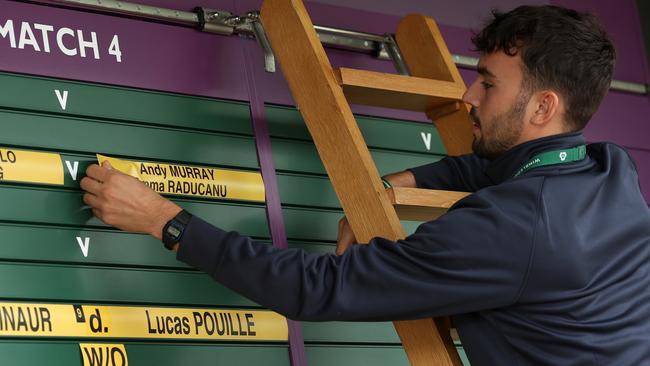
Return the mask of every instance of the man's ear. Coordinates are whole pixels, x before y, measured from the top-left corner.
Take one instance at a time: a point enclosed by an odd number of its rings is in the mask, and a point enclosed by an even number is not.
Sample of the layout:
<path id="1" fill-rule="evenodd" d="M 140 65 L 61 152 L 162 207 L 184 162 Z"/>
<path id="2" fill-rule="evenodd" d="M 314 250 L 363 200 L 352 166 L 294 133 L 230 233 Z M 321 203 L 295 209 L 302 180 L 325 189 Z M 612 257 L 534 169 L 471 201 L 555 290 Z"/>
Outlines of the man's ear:
<path id="1" fill-rule="evenodd" d="M 545 127 L 551 122 L 559 118 L 561 111 L 559 94 L 551 90 L 544 90 L 535 93 L 532 99 L 534 111 L 529 122 L 538 127 Z"/>

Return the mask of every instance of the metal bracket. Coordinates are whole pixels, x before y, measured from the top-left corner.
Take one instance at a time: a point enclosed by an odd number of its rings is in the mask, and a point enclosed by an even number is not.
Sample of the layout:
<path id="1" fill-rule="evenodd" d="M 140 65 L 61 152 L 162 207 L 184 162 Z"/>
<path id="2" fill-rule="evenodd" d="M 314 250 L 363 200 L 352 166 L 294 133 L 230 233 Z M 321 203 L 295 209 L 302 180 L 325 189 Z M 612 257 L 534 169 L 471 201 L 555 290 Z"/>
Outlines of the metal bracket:
<path id="1" fill-rule="evenodd" d="M 265 71 L 271 73 L 275 73 L 276 69 L 275 57 L 269 40 L 267 36 L 264 28 L 261 22 L 259 12 L 255 11 L 250 11 L 252 12 L 248 12 L 244 20 L 244 23 L 250 25 L 255 38 L 262 49 L 264 54 Z"/>
<path id="2" fill-rule="evenodd" d="M 276 71 L 275 58 L 269 41 L 260 20 L 259 12 L 255 11 L 248 12 L 245 16 L 237 16 L 227 11 L 198 7 L 194 9 L 198 16 L 198 28 L 202 31 L 224 35 L 231 35 L 236 34 L 245 37 L 254 37 L 262 49 L 264 54 L 265 71 L 273 73 Z"/>
<path id="3" fill-rule="evenodd" d="M 235 26 L 232 23 L 233 14 L 227 11 L 198 7 L 194 9 L 198 16 L 198 26 L 199 30 L 206 32 L 224 35 L 233 35 Z"/>
<path id="4" fill-rule="evenodd" d="M 409 76 L 410 72 L 407 65 L 405 63 L 402 55 L 393 34 L 384 34 L 384 43 L 381 44 L 385 49 L 399 74 Z"/>

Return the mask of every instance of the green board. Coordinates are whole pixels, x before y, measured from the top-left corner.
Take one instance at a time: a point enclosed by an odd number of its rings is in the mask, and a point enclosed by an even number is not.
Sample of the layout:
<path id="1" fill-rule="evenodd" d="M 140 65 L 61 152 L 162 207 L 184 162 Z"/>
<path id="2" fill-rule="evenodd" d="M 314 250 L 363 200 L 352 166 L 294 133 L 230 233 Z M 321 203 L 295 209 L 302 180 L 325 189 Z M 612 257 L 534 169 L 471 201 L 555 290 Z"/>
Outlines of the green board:
<path id="1" fill-rule="evenodd" d="M 125 233 L 106 226 L 94 217 L 83 203 L 79 183 L 88 165 L 96 162 L 96 153 L 129 160 L 190 165 L 258 172 L 259 166 L 247 103 L 47 78 L 0 73 L 0 82 L 13 93 L 0 94 L 0 148 L 31 150 L 60 154 L 64 170 L 64 184 L 56 186 L 25 182 L 0 182 L 0 282 L 1 299 L 6 301 L 95 303 L 100 304 L 260 308 L 257 304 L 212 281 L 209 277 L 175 260 L 174 254 L 164 250 L 158 241 L 145 235 Z M 270 131 L 287 236 L 291 247 L 322 254 L 333 253 L 341 211 L 339 202 L 299 113 L 294 108 L 267 105 L 265 112 Z M 408 365 L 406 358 L 391 322 L 302 322 L 309 365 Z M 131 364 L 179 365 L 249 364 L 289 365 L 287 346 L 269 343 L 243 344 L 157 341 L 145 342 L 111 342 L 125 345 Z M 446 153 L 437 131 L 431 124 L 365 116 L 355 116 L 381 175 L 440 160 Z M 174 201 L 194 214 L 226 230 L 234 230 L 271 244 L 264 203 L 172 197 Z M 0 346 L 3 363 L 33 365 L 39 364 L 68 365 L 81 363 L 80 342 L 34 339 L 21 340 L 1 339 Z M 408 233 L 416 230 L 417 222 L 403 222 Z M 58 96 L 67 91 L 68 102 L 64 109 Z M 66 167 L 75 166 L 76 176 Z"/>

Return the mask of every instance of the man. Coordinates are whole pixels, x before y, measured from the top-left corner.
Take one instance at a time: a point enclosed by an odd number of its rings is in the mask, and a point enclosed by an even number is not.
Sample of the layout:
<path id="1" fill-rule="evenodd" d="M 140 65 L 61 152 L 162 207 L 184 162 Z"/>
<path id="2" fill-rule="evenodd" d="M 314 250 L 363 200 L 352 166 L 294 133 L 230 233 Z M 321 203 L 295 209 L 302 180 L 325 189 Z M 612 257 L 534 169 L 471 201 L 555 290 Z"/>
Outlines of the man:
<path id="1" fill-rule="evenodd" d="M 233 232 L 225 232 L 190 215 L 135 180 L 106 167 L 91 166 L 81 184 L 87 192 L 83 199 L 100 219 L 123 230 L 148 233 L 173 245 L 179 259 L 205 271 L 218 281 L 261 304 L 296 320 L 396 320 L 452 315 L 472 365 L 650 365 L 650 213 L 642 197 L 634 164 L 624 149 L 608 143 L 585 145 L 581 132 L 607 92 L 611 79 L 615 56 L 613 46 L 593 16 L 555 7 L 523 7 L 498 15 L 472 40 L 481 53 L 478 78 L 468 89 L 463 100 L 472 106 L 474 155 L 455 157 L 387 177 L 393 184 L 474 192 L 437 220 L 422 224 L 413 235 L 397 242 L 375 237 L 368 245 L 349 246 L 351 236 L 342 222 L 340 256 L 307 254 L 298 250 L 280 251 Z"/>

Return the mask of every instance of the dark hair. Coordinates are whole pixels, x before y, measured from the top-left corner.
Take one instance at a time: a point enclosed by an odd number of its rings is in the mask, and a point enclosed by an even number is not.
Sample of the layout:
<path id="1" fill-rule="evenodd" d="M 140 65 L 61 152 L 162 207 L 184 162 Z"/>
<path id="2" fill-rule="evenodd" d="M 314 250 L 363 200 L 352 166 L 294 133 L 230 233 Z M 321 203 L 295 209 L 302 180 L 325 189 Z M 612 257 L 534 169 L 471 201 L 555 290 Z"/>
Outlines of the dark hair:
<path id="1" fill-rule="evenodd" d="M 615 60 L 615 49 L 607 34 L 593 15 L 555 6 L 520 6 L 507 13 L 493 12 L 493 19 L 477 34 L 473 36 L 472 41 L 478 51 L 485 54 L 502 51 L 511 56 L 520 52 L 524 67 L 524 81 L 522 86 L 532 91 L 551 89 L 558 93 L 566 104 L 566 118 L 570 132 L 583 129 L 597 109 L 608 90 L 611 82 Z"/>

